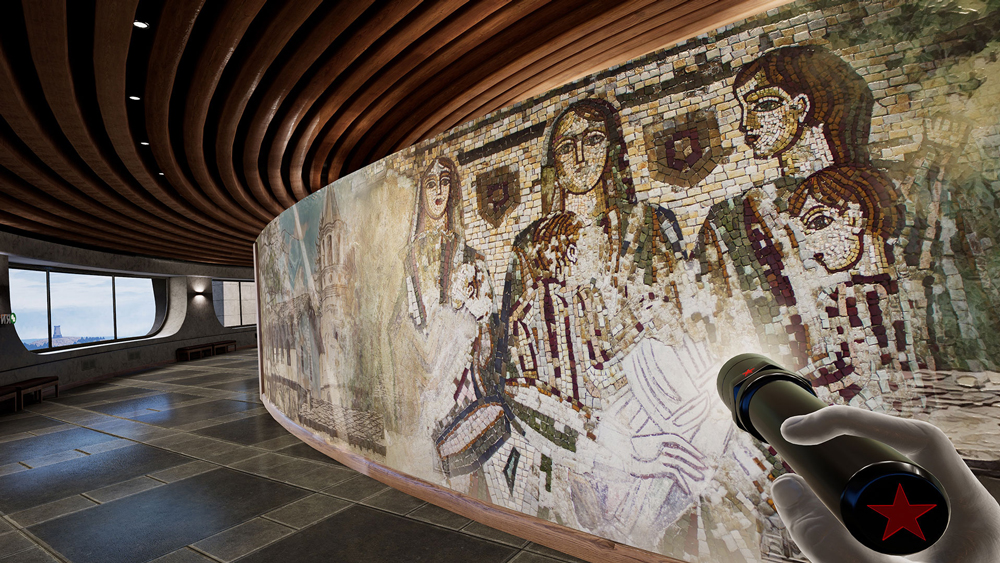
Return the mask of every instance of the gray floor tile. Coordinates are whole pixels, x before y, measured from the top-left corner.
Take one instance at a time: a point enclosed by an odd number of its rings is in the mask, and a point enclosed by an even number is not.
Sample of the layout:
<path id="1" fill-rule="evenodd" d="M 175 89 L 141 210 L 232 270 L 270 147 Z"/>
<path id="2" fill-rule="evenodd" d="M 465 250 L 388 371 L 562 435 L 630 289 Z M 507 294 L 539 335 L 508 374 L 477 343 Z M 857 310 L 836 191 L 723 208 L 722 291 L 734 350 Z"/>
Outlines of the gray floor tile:
<path id="1" fill-rule="evenodd" d="M 44 435 L 78 428 L 78 426 L 73 424 L 63 423 L 58 423 L 58 424 L 30 431 L 30 433 L 36 436 L 40 436 Z"/>
<path id="2" fill-rule="evenodd" d="M 457 530 L 468 524 L 471 520 L 458 514 L 429 503 L 408 514 L 408 517 L 438 525 L 444 527 Z"/>
<path id="3" fill-rule="evenodd" d="M 355 477 L 326 489 L 323 492 L 349 500 L 355 501 L 359 501 L 381 491 L 385 490 L 388 486 L 372 478 L 360 474 Z"/>
<path id="4" fill-rule="evenodd" d="M 193 433 L 245 445 L 250 445 L 285 436 L 290 433 L 272 418 L 270 414 L 263 414 L 198 430 Z"/>
<path id="5" fill-rule="evenodd" d="M 266 514 L 266 517 L 296 529 L 300 529 L 323 519 L 352 505 L 349 501 L 321 494 L 314 494 Z"/>
<path id="6" fill-rule="evenodd" d="M 137 421 L 169 428 L 218 417 L 240 411 L 252 409 L 256 406 L 246 402 L 226 400 L 217 400 L 194 405 L 172 409 L 165 411 L 136 417 Z"/>
<path id="7" fill-rule="evenodd" d="M 136 387 L 128 387 L 106 384 L 97 384 L 93 386 L 79 387 L 63 394 L 58 398 L 49 399 L 54 403 L 70 406 L 78 406 L 92 404 L 104 401 L 112 401 L 130 398 L 140 394 L 149 393 L 153 390 Z"/>
<path id="8" fill-rule="evenodd" d="M 509 563 L 562 563 L 563 560 L 553 558 L 543 555 L 526 551 L 522 551 L 515 556 Z"/>
<path id="9" fill-rule="evenodd" d="M 0 563 L 60 563 L 57 559 L 39 547 L 35 546 L 27 550 L 5 557 L 0 557 Z"/>
<path id="10" fill-rule="evenodd" d="M 142 475 L 189 462 L 190 458 L 141 444 L 134 445 L 39 468 L 0 477 L 0 510 L 10 513 L 113 484 Z"/>
<path id="11" fill-rule="evenodd" d="M 254 447 L 269 450 L 279 450 L 297 444 L 301 444 L 301 440 L 293 435 L 288 435 L 282 437 L 254 444 Z"/>
<path id="12" fill-rule="evenodd" d="M 8 557 L 25 551 L 35 546 L 34 542 L 27 538 L 20 532 L 15 530 L 0 534 L 0 557 Z"/>
<path id="13" fill-rule="evenodd" d="M 4 436 L 24 432 L 38 432 L 48 427 L 59 426 L 64 424 L 56 420 L 43 416 L 30 413 L 25 414 L 11 415 L 0 417 L 0 436 Z"/>
<path id="14" fill-rule="evenodd" d="M 256 518 L 194 544 L 193 547 L 218 559 L 227 563 L 275 541 L 294 532 L 292 528 L 261 518 Z"/>
<path id="15" fill-rule="evenodd" d="M 84 493 L 88 497 L 102 504 L 108 502 L 147 490 L 158 486 L 162 486 L 164 483 L 150 478 L 146 476 L 141 476 L 119 483 Z"/>
<path id="16" fill-rule="evenodd" d="M 162 556 L 226 530 L 258 515 L 301 498 L 307 493 L 301 489 L 228 469 L 220 468 L 200 475 L 159 487 L 92 508 L 78 515 L 73 514 L 31 527 L 30 532 L 75 563 L 128 563 L 147 560 Z"/>
<path id="17" fill-rule="evenodd" d="M 559 561 L 563 561 L 569 563 L 587 563 L 583 560 L 575 557 L 558 551 L 554 549 L 535 543 L 530 543 L 523 548 L 526 551 L 535 553 L 546 556 Z"/>
<path id="18" fill-rule="evenodd" d="M 346 468 L 323 465 L 314 467 L 311 470 L 304 466 L 302 472 L 293 472 L 285 475 L 279 479 L 286 482 L 315 491 L 322 491 L 335 484 L 344 482 L 355 477 L 358 473 Z M 280 470 L 289 466 L 281 466 Z"/>
<path id="19" fill-rule="evenodd" d="M 247 556 L 239 563 L 271 563 L 275 561 L 327 561 L 361 563 L 424 561 L 439 563 L 504 563 L 516 552 L 514 548 L 451 531 L 359 505 L 355 505 Z"/>
<path id="20" fill-rule="evenodd" d="M 161 411 L 173 408 L 180 403 L 196 399 L 197 396 L 178 393 L 160 393 L 141 398 L 136 398 L 91 406 L 86 408 L 108 415 L 133 418 L 130 414 L 136 413 L 145 414 L 155 411 Z"/>
<path id="21" fill-rule="evenodd" d="M 0 534 L 2 534 L 15 529 L 13 525 L 4 518 L 0 516 Z"/>
<path id="22" fill-rule="evenodd" d="M 185 547 L 161 557 L 152 560 L 148 563 L 216 563 L 216 560 L 202 554 L 187 547 Z"/>
<path id="23" fill-rule="evenodd" d="M 277 452 L 285 455 L 289 455 L 311 460 L 339 466 L 343 466 L 341 463 L 308 445 L 296 439 L 296 444 L 277 450 Z"/>
<path id="24" fill-rule="evenodd" d="M 198 475 L 214 469 L 218 468 L 218 465 L 201 460 L 197 460 L 167 469 L 155 472 L 149 474 L 149 476 L 166 483 L 170 483 Z"/>
<path id="25" fill-rule="evenodd" d="M 26 471 L 28 468 L 23 465 L 19 463 L 9 463 L 11 464 L 0 465 L 0 477 L 14 473 L 22 471 Z"/>
<path id="26" fill-rule="evenodd" d="M 131 440 L 120 438 L 78 448 L 77 449 L 91 455 L 94 454 L 113 450 L 129 446 L 135 443 Z"/>
<path id="27" fill-rule="evenodd" d="M 12 513 L 8 516 L 22 527 L 27 527 L 72 513 L 98 506 L 96 502 L 79 495 L 74 495 L 59 500 L 43 504 L 24 510 Z"/>
<path id="28" fill-rule="evenodd" d="M 397 514 L 403 515 L 407 514 L 424 505 L 426 502 L 395 489 L 390 488 L 365 499 L 360 502 L 365 505 L 384 510 Z"/>
<path id="29" fill-rule="evenodd" d="M 474 521 L 460 530 L 464 533 L 506 544 L 511 546 L 520 548 L 526 545 L 528 541 Z"/>
<path id="30" fill-rule="evenodd" d="M 55 464 L 85 456 L 88 454 L 75 450 L 70 450 L 62 452 L 55 453 L 39 457 L 35 457 L 23 460 L 21 463 L 31 468 L 37 468 Z"/>
<path id="31" fill-rule="evenodd" d="M 113 437 L 99 432 L 83 428 L 76 429 L 4 443 L 0 450 L 0 465 L 26 460 L 30 458 L 38 458 L 79 448 L 113 439 Z"/>
<path id="32" fill-rule="evenodd" d="M 289 457 L 271 453 L 266 453 L 257 456 L 229 464 L 230 467 L 256 474 L 262 474 L 263 471 L 283 465 L 291 463 L 296 460 Z"/>
<path id="33" fill-rule="evenodd" d="M 14 441 L 34 437 L 38 435 L 30 432 L 20 432 L 15 434 L 7 435 L 0 436 L 0 443 L 2 443 Z"/>

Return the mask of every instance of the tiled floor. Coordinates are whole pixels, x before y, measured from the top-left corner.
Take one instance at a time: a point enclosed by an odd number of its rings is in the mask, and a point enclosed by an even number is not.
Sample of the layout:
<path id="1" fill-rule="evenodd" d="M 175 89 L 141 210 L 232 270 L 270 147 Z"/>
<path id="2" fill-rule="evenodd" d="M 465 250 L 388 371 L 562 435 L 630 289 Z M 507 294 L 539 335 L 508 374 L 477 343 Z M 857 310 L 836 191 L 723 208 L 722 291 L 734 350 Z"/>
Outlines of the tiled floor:
<path id="1" fill-rule="evenodd" d="M 490 528 L 390 488 L 325 457 L 287 433 L 262 407 L 258 398 L 256 350 L 248 350 L 113 379 L 65 392 L 61 398 L 28 405 L 23 413 L 0 415 L 0 563 L 69 561 L 73 563 L 282 561 L 286 563 L 321 561 L 352 563 L 402 562 L 553 563 L 579 560 Z"/>

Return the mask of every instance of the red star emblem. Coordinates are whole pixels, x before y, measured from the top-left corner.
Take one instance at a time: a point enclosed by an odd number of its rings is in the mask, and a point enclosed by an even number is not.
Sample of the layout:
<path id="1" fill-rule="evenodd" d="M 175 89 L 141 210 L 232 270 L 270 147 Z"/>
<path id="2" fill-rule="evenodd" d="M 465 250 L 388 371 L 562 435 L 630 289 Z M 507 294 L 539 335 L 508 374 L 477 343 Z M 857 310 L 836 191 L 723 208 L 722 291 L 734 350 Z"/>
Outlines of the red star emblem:
<path id="1" fill-rule="evenodd" d="M 872 509 L 889 519 L 882 540 L 886 540 L 900 530 L 905 529 L 916 535 L 922 540 L 926 539 L 916 519 L 937 506 L 936 504 L 925 504 L 911 505 L 904 492 L 902 485 L 898 484 L 897 491 L 892 505 L 867 505 Z"/>
<path id="2" fill-rule="evenodd" d="M 744 372 L 743 372 L 742 376 L 746 376 L 753 372 L 753 368 L 749 368 L 751 369 L 748 369 Z"/>

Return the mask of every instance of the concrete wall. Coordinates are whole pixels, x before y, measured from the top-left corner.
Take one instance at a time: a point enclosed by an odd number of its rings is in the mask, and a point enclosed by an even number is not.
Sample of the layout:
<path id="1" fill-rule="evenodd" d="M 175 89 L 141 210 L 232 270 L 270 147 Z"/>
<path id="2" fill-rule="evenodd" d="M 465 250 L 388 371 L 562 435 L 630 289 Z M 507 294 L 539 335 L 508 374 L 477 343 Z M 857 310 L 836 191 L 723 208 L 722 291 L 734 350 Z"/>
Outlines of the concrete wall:
<path id="1" fill-rule="evenodd" d="M 65 350 L 34 352 L 25 349 L 16 331 L 16 325 L 0 325 L 0 385 L 40 376 L 59 376 L 61 387 L 70 387 L 90 381 L 175 361 L 176 350 L 181 347 L 220 340 L 235 340 L 238 347 L 256 346 L 256 331 L 254 327 L 236 329 L 223 327 L 214 313 L 211 280 L 215 278 L 238 279 L 253 279 L 253 269 L 200 264 L 110 253 L 57 244 L 12 234 L 0 232 L 0 313 L 10 313 L 11 307 L 9 268 L 24 265 L 92 271 L 96 273 L 142 274 L 168 278 L 168 309 L 160 332 L 150 337 L 120 342 L 106 343 Z"/>

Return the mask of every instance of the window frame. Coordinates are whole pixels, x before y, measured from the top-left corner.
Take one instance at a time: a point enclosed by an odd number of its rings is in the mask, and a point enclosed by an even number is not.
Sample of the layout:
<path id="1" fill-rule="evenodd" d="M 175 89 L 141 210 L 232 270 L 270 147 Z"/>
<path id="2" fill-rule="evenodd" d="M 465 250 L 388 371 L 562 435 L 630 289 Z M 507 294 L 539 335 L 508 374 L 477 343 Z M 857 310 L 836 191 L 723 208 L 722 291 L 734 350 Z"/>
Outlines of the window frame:
<path id="1" fill-rule="evenodd" d="M 156 299 L 156 281 L 166 284 L 169 277 L 163 276 L 153 276 L 133 274 L 125 274 L 79 269 L 13 263 L 9 263 L 8 270 L 25 270 L 46 272 L 46 291 L 48 348 L 26 349 L 27 351 L 38 354 L 59 351 L 64 351 L 107 344 L 134 341 L 155 337 L 164 327 L 170 300 L 169 291 L 164 291 L 162 315 Z M 112 286 L 112 314 L 114 338 L 110 339 L 55 347 L 51 345 L 53 340 L 52 334 L 51 273 L 57 273 L 81 275 L 110 277 Z M 147 279 L 151 280 L 153 284 L 154 305 L 157 309 L 154 318 L 154 326 L 146 335 L 118 338 L 117 313 L 117 299 L 115 281 L 116 277 Z"/>
<path id="2" fill-rule="evenodd" d="M 242 324 L 230 326 L 225 326 L 223 318 L 218 317 L 218 312 L 214 309 L 215 294 L 214 296 L 215 289 L 214 285 L 216 281 L 221 283 L 228 282 L 236 282 L 237 286 L 239 299 L 240 322 L 243 323 L 243 297 L 242 288 L 244 283 L 252 283 L 256 285 L 256 279 L 227 278 L 211 278 L 213 297 L 213 309 L 220 324 L 224 329 L 245 329 L 257 326 L 256 314 L 251 324 Z"/>

